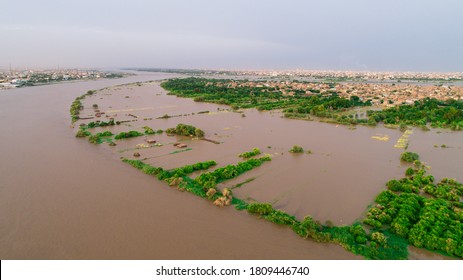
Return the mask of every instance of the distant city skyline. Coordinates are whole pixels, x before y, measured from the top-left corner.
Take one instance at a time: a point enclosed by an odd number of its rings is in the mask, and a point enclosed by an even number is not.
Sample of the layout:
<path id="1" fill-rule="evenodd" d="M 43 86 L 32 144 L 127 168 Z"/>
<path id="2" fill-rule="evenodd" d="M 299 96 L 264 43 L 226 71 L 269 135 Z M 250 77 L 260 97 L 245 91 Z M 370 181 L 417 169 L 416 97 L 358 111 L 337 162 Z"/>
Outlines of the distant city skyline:
<path id="1" fill-rule="evenodd" d="M 242 1 L 183 0 L 161 1 L 136 0 L 132 1 L 105 0 L 69 2 L 53 0 L 33 1 L 17 1 L 4 2 L 0 11 L 0 69 L 17 68 L 100 68 L 135 67 L 202 69 L 287 69 L 377 71 L 446 72 L 463 72 L 463 35 L 461 31 L 463 2 L 455 0 L 432 1 L 428 0 L 393 0 L 385 2 L 362 0 L 290 1 Z"/>

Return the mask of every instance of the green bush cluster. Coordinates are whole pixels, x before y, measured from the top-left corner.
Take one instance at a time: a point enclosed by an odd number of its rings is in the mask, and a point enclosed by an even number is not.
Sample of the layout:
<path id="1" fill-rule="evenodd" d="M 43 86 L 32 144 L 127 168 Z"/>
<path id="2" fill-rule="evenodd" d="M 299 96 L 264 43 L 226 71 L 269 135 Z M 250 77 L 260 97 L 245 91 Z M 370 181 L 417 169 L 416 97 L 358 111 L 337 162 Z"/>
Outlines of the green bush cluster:
<path id="1" fill-rule="evenodd" d="M 204 131 L 191 125 L 182 124 L 178 124 L 175 128 L 168 128 L 165 133 L 181 135 L 186 136 L 195 136 L 200 138 L 204 137 L 205 134 Z"/>
<path id="2" fill-rule="evenodd" d="M 145 134 L 150 135 L 155 134 L 156 132 L 155 130 L 147 126 L 143 126 L 144 132 Z"/>
<path id="3" fill-rule="evenodd" d="M 407 152 L 409 151 L 402 153 L 401 158 L 402 161 L 412 163 L 420 159 L 418 154 L 413 152 Z"/>
<path id="4" fill-rule="evenodd" d="M 76 137 L 86 137 L 91 135 L 92 134 L 88 131 L 84 129 L 80 128 L 77 132 L 75 136 Z"/>
<path id="5" fill-rule="evenodd" d="M 247 205 L 247 211 L 252 214 L 256 214 L 271 222 L 282 225 L 294 225 L 297 221 L 295 217 L 288 214 L 280 210 L 275 210 L 271 205 L 267 203 L 262 203 L 254 202 Z"/>
<path id="6" fill-rule="evenodd" d="M 114 126 L 116 124 L 114 120 L 112 119 L 107 122 L 103 121 L 91 122 L 87 124 L 87 127 L 90 128 L 101 127 L 110 126 Z"/>
<path id="7" fill-rule="evenodd" d="M 254 202 L 247 205 L 240 205 L 239 209 L 246 209 L 249 213 L 258 215 L 276 224 L 290 226 L 294 232 L 303 238 L 309 238 L 318 242 L 330 242 L 339 244 L 346 249 L 356 254 L 362 255 L 368 259 L 406 259 L 408 255 L 407 248 L 408 244 L 406 240 L 392 235 L 377 231 L 373 231 L 369 234 L 362 225 L 357 223 L 350 226 L 327 226 L 323 225 L 309 216 L 306 217 L 301 221 L 283 211 L 274 209 L 270 204 Z"/>
<path id="8" fill-rule="evenodd" d="M 425 192 L 437 198 L 441 198 L 450 201 L 455 202 L 459 202 L 461 197 L 463 197 L 463 188 L 462 184 L 458 182 L 453 179 L 444 178 L 442 181 L 437 184 L 428 184 L 423 188 L 424 192 Z"/>
<path id="9" fill-rule="evenodd" d="M 105 131 L 103 132 L 97 133 L 89 136 L 88 141 L 91 143 L 96 144 L 100 144 L 107 138 L 112 136 L 113 134 L 113 133 L 109 131 Z"/>
<path id="10" fill-rule="evenodd" d="M 216 161 L 211 160 L 209 161 L 200 162 L 190 165 L 188 165 L 174 169 L 170 170 L 166 170 L 162 172 L 162 173 L 158 175 L 158 179 L 162 180 L 167 178 L 176 177 L 183 177 L 196 171 L 205 170 L 206 170 L 213 166 L 217 165 Z"/>
<path id="11" fill-rule="evenodd" d="M 126 138 L 131 138 L 141 136 L 145 135 L 144 134 L 137 131 L 131 131 L 127 132 L 122 132 L 116 135 L 115 138 L 117 140 L 123 139 Z"/>
<path id="12" fill-rule="evenodd" d="M 294 153 L 303 153 L 304 151 L 304 150 L 301 146 L 295 145 L 289 150 L 289 152 Z"/>
<path id="13" fill-rule="evenodd" d="M 257 148 L 253 148 L 252 151 L 245 152 L 239 155 L 239 157 L 246 158 L 248 158 L 261 154 L 261 151 Z"/>

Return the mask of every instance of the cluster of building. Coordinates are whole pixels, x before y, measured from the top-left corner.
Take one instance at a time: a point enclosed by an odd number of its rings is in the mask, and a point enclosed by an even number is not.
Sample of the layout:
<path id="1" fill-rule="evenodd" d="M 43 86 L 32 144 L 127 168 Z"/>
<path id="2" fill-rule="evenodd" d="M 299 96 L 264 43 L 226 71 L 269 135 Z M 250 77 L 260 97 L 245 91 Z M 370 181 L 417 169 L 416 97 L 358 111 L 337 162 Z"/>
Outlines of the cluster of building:
<path id="1" fill-rule="evenodd" d="M 243 81 L 237 80 L 231 82 L 220 84 L 229 88 L 244 87 L 249 87 L 262 88 L 263 91 L 268 91 L 281 92 L 283 95 L 292 96 L 300 94 L 308 96 L 316 94 L 331 94 L 336 93 L 341 97 L 349 98 L 352 96 L 357 96 L 364 101 L 371 100 L 372 104 L 380 106 L 387 107 L 404 104 L 412 104 L 416 101 L 428 97 L 444 101 L 450 99 L 463 100 L 463 86 L 435 85 L 399 84 L 381 83 L 320 83 L 293 81 Z"/>
<path id="2" fill-rule="evenodd" d="M 94 70 L 63 69 L 61 70 L 12 70 L 0 72 L 0 89 L 4 89 L 27 86 L 31 86 L 50 83 L 65 81 L 78 80 L 122 77 L 122 75 L 118 73 L 105 72 Z"/>
<path id="3" fill-rule="evenodd" d="M 225 74 L 226 73 L 241 76 L 279 77 L 288 77 L 293 78 L 300 77 L 300 78 L 332 80 L 341 80 L 378 81 L 444 81 L 463 81 L 463 72 L 443 73 L 413 72 L 380 72 L 358 71 L 329 71 L 307 70 L 274 71 L 241 70 L 239 71 L 221 71 Z"/>

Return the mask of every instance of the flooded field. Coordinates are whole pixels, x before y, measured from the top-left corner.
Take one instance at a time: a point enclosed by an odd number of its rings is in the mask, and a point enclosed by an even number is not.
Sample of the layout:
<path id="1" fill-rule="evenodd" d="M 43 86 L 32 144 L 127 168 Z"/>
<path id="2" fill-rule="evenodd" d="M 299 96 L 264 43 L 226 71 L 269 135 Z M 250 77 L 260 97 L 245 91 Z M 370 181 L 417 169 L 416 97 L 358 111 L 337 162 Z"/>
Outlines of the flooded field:
<path id="1" fill-rule="evenodd" d="M 197 139 L 160 134 L 119 141 L 115 147 L 104 147 L 118 157 L 132 158 L 135 150 L 143 160 L 151 165 L 170 169 L 207 160 L 216 160 L 219 167 L 239 162 L 238 154 L 256 147 L 273 156 L 272 162 L 226 182 L 221 186 L 232 188 L 248 179 L 252 181 L 233 191 L 238 197 L 271 203 L 277 208 L 302 218 L 308 214 L 323 222 L 329 221 L 337 225 L 349 224 L 360 218 L 377 194 L 385 188 L 385 183 L 392 178 L 402 178 L 406 167 L 399 162 L 402 151 L 396 144 L 404 133 L 397 130 L 380 127 L 374 128 L 359 126 L 354 129 L 344 126 L 323 123 L 284 119 L 278 112 L 262 112 L 252 109 L 237 113 L 229 111 L 227 107 L 167 95 L 157 82 L 138 86 L 131 85 L 107 89 L 85 99 L 85 109 L 80 116 L 93 116 L 92 104 L 97 104 L 99 109 L 106 113 L 106 118 L 131 121 L 114 127 L 94 128 L 91 132 L 109 130 L 115 133 L 131 130 L 143 131 L 142 126 L 149 126 L 156 130 L 174 127 L 179 123 L 191 124 L 204 130 L 207 138 L 220 142 L 219 145 Z M 439 179 L 445 176 L 462 179 L 458 168 L 463 152 L 458 141 L 459 133 L 411 130 L 405 134 L 411 150 L 415 150 L 423 155 L 422 159 L 433 167 L 432 173 Z M 155 140 L 163 146 L 136 149 L 136 145 L 146 145 L 146 137 Z M 311 154 L 293 154 L 288 152 L 294 144 L 312 152 Z M 190 150 L 173 154 L 178 149 L 171 144 L 184 141 Z M 434 143 L 447 143 L 448 148 L 434 148 Z M 454 162 L 453 168 L 447 168 L 445 162 Z M 175 116 L 171 118 L 156 119 L 165 115 Z M 78 124 L 89 120 L 81 120 Z"/>
<path id="2" fill-rule="evenodd" d="M 290 230 L 269 223 L 232 208 L 218 208 L 188 193 L 179 192 L 121 162 L 120 157 L 133 158 L 136 151 L 146 163 L 168 169 L 207 160 L 216 160 L 219 167 L 240 162 L 238 154 L 256 147 L 272 156 L 274 160 L 218 186 L 232 188 L 237 197 L 272 203 L 274 207 L 301 218 L 308 214 L 323 222 L 329 221 L 336 225 L 350 224 L 361 217 L 388 180 L 403 177 L 406 167 L 399 162 L 403 149 L 394 147 L 404 134 L 398 130 L 357 126 L 356 129 L 331 124 L 285 119 L 277 112 L 262 112 L 252 109 L 238 113 L 230 112 L 226 106 L 198 102 L 167 95 L 157 81 L 143 84 L 119 85 L 129 83 L 170 78 L 173 74 L 143 73 L 136 76 L 118 80 L 65 84 L 5 91 L 0 96 L 0 123 L 5 132 L 1 135 L 0 196 L 0 255 L 1 259 L 22 258 L 197 259 L 353 259 L 358 257 L 333 244 L 321 244 L 301 239 Z M 419 153 L 423 161 L 432 166 L 431 173 L 438 178 L 449 177 L 463 180 L 461 169 L 463 156 L 461 134 L 440 130 L 424 132 L 414 128 L 408 137 L 409 149 Z M 191 124 L 204 130 L 208 139 L 215 140 L 218 144 L 188 137 L 168 136 L 164 133 L 116 141 L 117 146 L 95 145 L 74 137 L 78 124 L 98 120 L 107 120 L 111 117 L 119 121 L 128 121 L 116 126 L 90 129 L 92 133 L 109 130 L 115 133 L 132 130 L 143 131 L 142 126 L 165 130 L 180 123 Z M 80 120 L 70 129 L 69 104 L 86 91 L 108 87 L 83 100 L 85 109 L 79 115 L 84 118 L 95 116 L 94 104 L 105 114 L 100 118 Z M 295 144 L 313 153 L 295 154 L 287 152 Z M 416 251 L 410 258 L 441 258 L 432 254 Z M 137 149 L 136 145 L 146 145 L 146 139 L 155 140 L 162 145 Z M 171 144 L 184 142 L 189 148 L 181 150 Z M 158 119 L 166 114 L 174 117 Z"/>
<path id="3" fill-rule="evenodd" d="M 1 162 L 0 169 L 0 258 L 5 259 L 345 259 L 360 258 L 335 245 L 320 244 L 301 239 L 292 232 L 230 208 L 220 209 L 189 194 L 176 191 L 120 162 L 119 155 L 105 152 L 108 147 L 104 145 L 95 146 L 74 137 L 74 130 L 70 128 L 69 106 L 76 97 L 89 90 L 125 83 L 167 78 L 173 75 L 143 74 L 125 79 L 62 84 L 3 91 L 0 95 L 0 124 L 4 132 L 0 137 Z"/>

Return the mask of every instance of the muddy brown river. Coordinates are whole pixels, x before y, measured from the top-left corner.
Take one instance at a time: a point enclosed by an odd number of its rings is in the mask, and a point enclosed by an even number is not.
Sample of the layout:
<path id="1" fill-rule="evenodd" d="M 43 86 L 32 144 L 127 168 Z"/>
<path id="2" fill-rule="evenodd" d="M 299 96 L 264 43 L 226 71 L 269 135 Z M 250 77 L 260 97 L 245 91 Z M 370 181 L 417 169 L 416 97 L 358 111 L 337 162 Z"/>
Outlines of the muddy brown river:
<path id="1" fill-rule="evenodd" d="M 95 145 L 74 137 L 76 129 L 70 127 L 69 106 L 75 98 L 89 90 L 109 87 L 84 100 L 85 110 L 80 113 L 82 117 L 93 116 L 92 104 L 98 104 L 99 109 L 119 120 L 135 120 L 106 130 L 116 132 L 140 129 L 144 124 L 156 129 L 165 129 L 184 122 L 204 129 L 207 138 L 222 142 L 218 144 L 163 134 L 152 136 L 164 146 L 136 150 L 152 165 L 171 168 L 206 160 L 217 160 L 218 167 L 239 161 L 238 154 L 256 147 L 273 156 L 273 160 L 220 186 L 233 187 L 249 178 L 254 180 L 234 190 L 235 196 L 271 203 L 275 207 L 301 218 L 308 214 L 323 222 L 330 221 L 337 225 L 349 224 L 361 218 L 368 206 L 391 178 L 401 178 L 406 168 L 399 160 L 402 149 L 394 147 L 402 132 L 381 127 L 371 128 L 359 126 L 355 129 L 329 124 L 285 119 L 277 112 L 244 111 L 245 116 L 227 111 L 225 106 L 203 103 L 168 95 L 156 82 L 141 85 L 120 85 L 134 82 L 167 79 L 174 74 L 142 73 L 124 79 L 69 83 L 0 91 L 0 126 L 3 131 L 0 137 L 0 258 L 6 259 L 361 259 L 334 244 L 321 244 L 299 238 L 289 229 L 275 225 L 229 207 L 219 208 L 206 201 L 185 192 L 180 192 L 120 161 L 120 157 L 133 158 L 135 145 L 145 143 L 143 137 L 117 142 L 117 146 Z M 409 137 L 409 149 L 420 154 L 423 161 L 432 166 L 431 173 L 438 178 L 449 177 L 463 180 L 461 169 L 463 161 L 462 134 L 443 130 L 423 131 L 415 129 Z M 440 256 L 412 249 L 410 258 L 440 258 Z M 185 142 L 191 150 L 173 154 L 172 142 Z M 292 154 L 287 151 L 295 144 L 311 150 L 311 154 Z M 165 114 L 182 116 L 165 119 L 155 119 Z M 96 127 L 92 132 L 104 130 Z M 449 148 L 440 148 L 443 143 Z"/>

